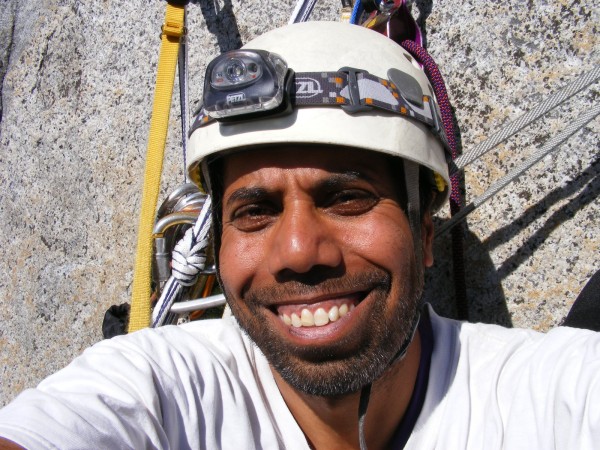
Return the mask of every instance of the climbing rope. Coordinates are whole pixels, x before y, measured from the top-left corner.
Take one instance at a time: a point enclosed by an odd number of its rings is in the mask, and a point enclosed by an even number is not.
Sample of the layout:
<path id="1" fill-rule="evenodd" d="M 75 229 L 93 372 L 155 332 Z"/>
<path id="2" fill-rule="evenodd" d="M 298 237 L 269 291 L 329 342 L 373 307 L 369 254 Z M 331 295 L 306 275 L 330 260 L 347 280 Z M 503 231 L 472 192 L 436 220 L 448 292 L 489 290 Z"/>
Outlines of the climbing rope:
<path id="1" fill-rule="evenodd" d="M 467 215 L 498 193 L 498 192 L 520 176 L 531 167 L 547 155 L 558 149 L 566 140 L 596 117 L 600 112 L 600 105 L 595 105 L 573 122 L 557 135 L 551 139 L 542 147 L 532 154 L 532 156 L 495 182 L 487 191 L 472 202 L 440 227 L 436 232 L 436 237 L 441 235 L 466 218 Z"/>
<path id="2" fill-rule="evenodd" d="M 188 136 L 190 120 L 189 95 L 188 49 L 187 40 L 187 35 L 183 35 L 181 39 L 178 57 L 178 73 L 180 96 L 181 128 L 182 128 L 182 144 L 184 184 L 189 182 L 186 167 L 187 169 L 187 158 Z M 184 15 L 184 28 L 187 29 L 187 15 Z"/>
<path id="3" fill-rule="evenodd" d="M 538 104 L 529 111 L 502 128 L 491 136 L 457 158 L 454 162 L 455 166 L 450 169 L 452 174 L 462 169 L 467 165 L 480 157 L 499 144 L 503 142 L 513 135 L 574 95 L 596 81 L 600 78 L 600 66 L 595 66 L 590 71 L 585 73 L 566 86 Z"/>
<path id="4" fill-rule="evenodd" d="M 152 314 L 152 327 L 157 327 L 163 324 L 174 302 L 179 300 L 184 288 L 195 284 L 200 273 L 204 270 L 206 261 L 206 249 L 209 245 L 209 234 L 211 223 L 211 199 L 208 195 L 194 225 L 187 230 L 184 236 L 175 246 L 172 256 L 172 274 L 165 286 Z"/>
<path id="5" fill-rule="evenodd" d="M 453 160 L 458 159 L 458 145 L 452 109 L 442 75 L 436 63 L 426 50 L 414 41 L 406 40 L 399 44 L 406 50 L 422 65 L 425 72 L 432 85 L 439 106 L 442 123 L 449 149 Z M 451 240 L 452 244 L 453 266 L 454 275 L 455 301 L 458 320 L 468 320 L 468 305 L 464 259 L 464 235 L 461 227 L 457 227 L 452 230 Z M 460 173 L 455 173 L 450 176 L 451 185 L 450 202 L 451 215 L 454 216 L 460 212 L 463 204 L 460 186 L 461 181 Z"/>

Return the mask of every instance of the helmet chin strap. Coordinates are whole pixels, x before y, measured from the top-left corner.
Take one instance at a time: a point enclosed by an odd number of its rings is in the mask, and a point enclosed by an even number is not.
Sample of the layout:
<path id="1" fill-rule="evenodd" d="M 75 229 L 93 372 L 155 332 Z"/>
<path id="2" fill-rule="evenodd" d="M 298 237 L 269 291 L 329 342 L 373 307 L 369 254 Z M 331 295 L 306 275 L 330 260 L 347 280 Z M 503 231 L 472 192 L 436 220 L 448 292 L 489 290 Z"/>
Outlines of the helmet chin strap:
<path id="1" fill-rule="evenodd" d="M 414 263 L 417 270 L 418 278 L 417 282 L 421 284 L 423 276 L 422 266 L 423 262 L 423 253 L 421 235 L 420 199 L 419 190 L 419 164 L 409 160 L 403 159 L 404 176 L 407 198 L 407 215 L 412 234 L 415 259 Z M 359 418 L 359 441 L 361 450 L 367 450 L 364 428 L 367 409 L 370 397 L 372 382 L 362 388 L 360 397 L 358 414 Z M 420 314 L 417 310 L 412 326 L 410 337 L 404 342 L 399 350 L 391 360 L 389 366 L 402 359 L 405 355 L 414 338 L 420 319 Z"/>
<path id="2" fill-rule="evenodd" d="M 420 198 L 419 189 L 420 182 L 419 177 L 420 169 L 418 163 L 404 159 L 403 162 L 404 172 L 404 176 L 407 198 L 407 215 L 412 234 L 415 259 L 415 266 L 418 270 L 419 278 L 418 282 L 422 284 L 423 251 L 422 247 L 421 228 Z"/>
<path id="3" fill-rule="evenodd" d="M 358 419 L 359 433 L 360 450 L 367 450 L 366 440 L 364 432 L 365 419 L 371 391 L 372 383 L 369 383 L 362 388 L 359 403 Z M 420 312 L 417 311 L 417 313 L 412 324 L 411 334 L 391 360 L 389 366 L 391 366 L 398 361 L 404 358 L 410 345 L 413 341 L 417 330 L 420 319 Z"/>

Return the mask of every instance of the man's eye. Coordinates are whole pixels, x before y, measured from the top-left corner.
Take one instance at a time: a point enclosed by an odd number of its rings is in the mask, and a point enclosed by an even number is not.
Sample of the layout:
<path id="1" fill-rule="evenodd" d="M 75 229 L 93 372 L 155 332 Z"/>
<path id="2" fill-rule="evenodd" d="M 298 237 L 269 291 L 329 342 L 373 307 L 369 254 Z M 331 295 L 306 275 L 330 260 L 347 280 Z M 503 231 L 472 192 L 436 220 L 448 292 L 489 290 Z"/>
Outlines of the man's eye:
<path id="1" fill-rule="evenodd" d="M 330 196 L 325 206 L 330 211 L 336 214 L 343 215 L 357 215 L 366 213 L 376 205 L 378 201 L 377 196 L 370 192 L 364 190 L 354 189 L 352 190 L 346 190 L 338 192 Z"/>
<path id="2" fill-rule="evenodd" d="M 238 208 L 232 213 L 230 221 L 233 226 L 243 231 L 253 231 L 261 228 L 267 225 L 271 220 L 275 214 L 274 208 L 264 205 L 250 204 L 252 205 L 245 205 Z"/>

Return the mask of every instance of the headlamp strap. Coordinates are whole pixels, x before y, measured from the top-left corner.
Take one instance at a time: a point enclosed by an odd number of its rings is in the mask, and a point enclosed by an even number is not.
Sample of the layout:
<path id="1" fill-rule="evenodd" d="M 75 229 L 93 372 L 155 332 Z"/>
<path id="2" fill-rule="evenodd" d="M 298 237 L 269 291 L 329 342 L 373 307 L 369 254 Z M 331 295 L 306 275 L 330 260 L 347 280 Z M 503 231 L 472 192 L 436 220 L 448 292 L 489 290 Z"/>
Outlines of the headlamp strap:
<path id="1" fill-rule="evenodd" d="M 392 81 L 380 78 L 361 70 L 346 67 L 336 72 L 296 72 L 291 92 L 289 93 L 292 104 L 296 106 L 340 106 L 351 114 L 377 108 L 409 117 L 427 125 L 433 129 L 447 148 L 445 134 L 439 116 L 438 108 L 434 99 L 427 95 L 423 95 L 419 98 L 415 98 L 414 94 L 406 94 Z M 214 120 L 202 109 L 196 118 L 190 132 Z M 239 120 L 244 120 L 241 114 Z"/>

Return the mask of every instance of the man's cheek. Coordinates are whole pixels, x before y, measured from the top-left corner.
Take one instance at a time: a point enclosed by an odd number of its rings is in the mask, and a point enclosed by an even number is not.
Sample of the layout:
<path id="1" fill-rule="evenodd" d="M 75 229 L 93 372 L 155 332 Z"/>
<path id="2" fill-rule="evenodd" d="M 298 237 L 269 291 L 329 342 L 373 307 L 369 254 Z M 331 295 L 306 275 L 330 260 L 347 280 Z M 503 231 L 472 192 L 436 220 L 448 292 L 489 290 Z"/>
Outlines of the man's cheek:
<path id="1" fill-rule="evenodd" d="M 229 293 L 239 297 L 245 287 L 249 285 L 251 281 L 256 275 L 258 266 L 260 268 L 259 259 L 260 259 L 256 252 L 252 253 L 242 247 L 223 244 L 219 253 L 220 259 L 220 273 L 222 282 Z"/>

